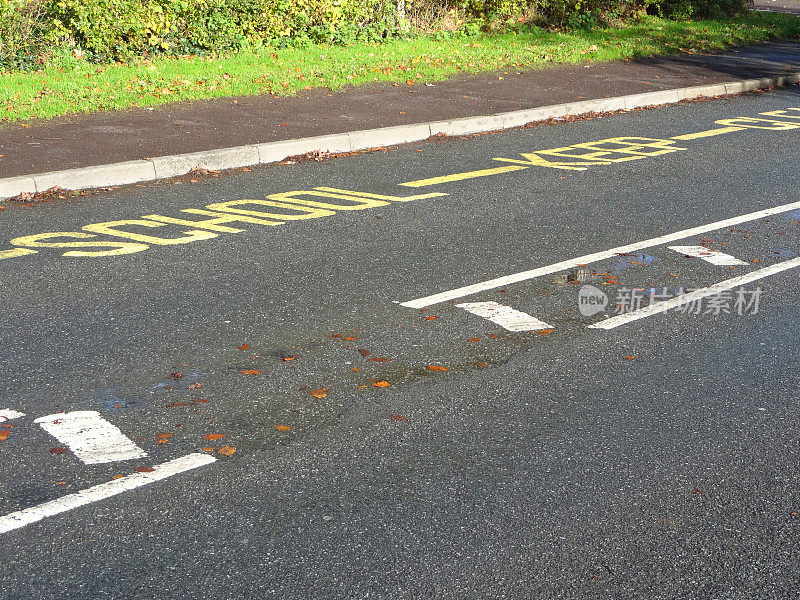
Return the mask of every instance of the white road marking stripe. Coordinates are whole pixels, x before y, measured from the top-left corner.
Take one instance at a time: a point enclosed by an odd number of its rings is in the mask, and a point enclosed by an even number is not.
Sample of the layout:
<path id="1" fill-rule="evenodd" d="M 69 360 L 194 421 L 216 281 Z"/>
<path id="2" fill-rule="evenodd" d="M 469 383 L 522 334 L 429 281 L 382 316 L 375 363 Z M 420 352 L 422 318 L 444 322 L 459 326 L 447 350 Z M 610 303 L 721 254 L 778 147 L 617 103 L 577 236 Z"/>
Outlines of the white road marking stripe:
<path id="1" fill-rule="evenodd" d="M 665 301 L 655 302 L 643 308 L 609 318 L 589 326 L 591 328 L 608 330 L 651 315 L 658 314 L 694 301 L 762 279 L 768 276 L 800 266 L 800 257 L 789 260 L 747 274 L 726 280 L 705 288 L 695 290 Z"/>
<path id="2" fill-rule="evenodd" d="M 24 416 L 24 413 L 17 411 L 9 409 L 0 409 L 0 422 L 3 422 L 7 420 L 12 420 Z"/>
<path id="3" fill-rule="evenodd" d="M 65 445 L 85 464 L 97 464 L 145 457 L 148 455 L 115 426 L 103 418 L 95 411 L 77 411 L 68 413 L 56 413 L 36 419 L 35 422 Z"/>
<path id="4" fill-rule="evenodd" d="M 744 265 L 750 264 L 728 254 L 702 246 L 669 246 L 668 248 L 682 254 L 692 257 L 699 258 L 712 264 L 721 266 Z"/>
<path id="5" fill-rule="evenodd" d="M 400 303 L 401 306 L 412 308 L 422 308 L 439 303 L 512 284 L 610 258 L 618 254 L 630 253 L 719 229 L 793 210 L 800 209 L 800 202 L 792 203 L 735 217 L 626 245 L 537 268 L 501 277 Z"/>
<path id="6" fill-rule="evenodd" d="M 142 473 L 138 472 L 127 476 L 91 487 L 72 494 L 0 517 L 0 534 L 21 528 L 49 517 L 117 495 L 123 492 L 156 482 L 189 470 L 215 462 L 215 458 L 209 455 L 195 453 L 175 459 L 154 467 L 154 471 Z"/>
<path id="7" fill-rule="evenodd" d="M 530 331 L 548 329 L 553 329 L 550 325 L 526 313 L 519 311 L 507 306 L 492 301 L 482 302 L 464 303 L 456 305 L 470 313 L 485 318 L 494 323 L 501 326 L 510 331 Z"/>

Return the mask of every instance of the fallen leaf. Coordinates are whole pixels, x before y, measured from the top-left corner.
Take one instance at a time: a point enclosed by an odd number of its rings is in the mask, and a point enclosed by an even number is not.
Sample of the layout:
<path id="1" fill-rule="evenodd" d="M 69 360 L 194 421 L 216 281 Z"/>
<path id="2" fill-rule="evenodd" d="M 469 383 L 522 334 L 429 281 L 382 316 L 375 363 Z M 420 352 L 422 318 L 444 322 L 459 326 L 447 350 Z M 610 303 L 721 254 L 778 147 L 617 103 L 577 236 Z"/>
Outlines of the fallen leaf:
<path id="1" fill-rule="evenodd" d="M 65 448 L 55 447 L 50 449 L 50 452 L 53 454 L 59 455 L 67 452 L 68 450 Z"/>
<path id="2" fill-rule="evenodd" d="M 121 474 L 117 474 L 113 476 L 112 479 L 119 479 L 124 477 L 125 476 Z"/>
<path id="3" fill-rule="evenodd" d="M 471 338 L 466 341 L 470 342 L 477 342 L 481 340 L 481 338 L 479 337 L 475 338 Z"/>
<path id="4" fill-rule="evenodd" d="M 173 433 L 161 433 L 156 436 L 158 440 L 159 439 L 167 439 L 173 436 L 175 434 Z"/>
<path id="5" fill-rule="evenodd" d="M 214 441 L 225 437 L 225 434 L 207 434 L 203 436 L 203 440 Z"/>
<path id="6" fill-rule="evenodd" d="M 258 375 L 262 372 L 258 370 L 247 369 L 249 370 L 243 370 L 237 371 L 241 374 L 245 374 L 251 376 L 256 376 Z"/>
<path id="7" fill-rule="evenodd" d="M 286 355 L 282 355 L 281 358 L 284 361 L 288 362 L 296 359 L 296 356 L 292 354 L 288 354 Z"/>
<path id="8" fill-rule="evenodd" d="M 373 385 L 373 386 L 381 388 L 388 387 L 390 386 L 390 383 L 386 381 L 377 381 L 371 384 Z"/>
<path id="9" fill-rule="evenodd" d="M 543 335 L 548 335 L 554 332 L 554 329 L 542 329 L 535 332 L 539 335 L 545 336 Z"/>
<path id="10" fill-rule="evenodd" d="M 226 456 L 230 456 L 234 454 L 236 452 L 236 448 L 226 445 L 217 450 L 217 452 Z"/>
<path id="11" fill-rule="evenodd" d="M 361 355 L 366 358 L 366 357 L 370 355 L 370 353 L 368 350 L 364 349 L 360 349 L 358 350 Z"/>
<path id="12" fill-rule="evenodd" d="M 153 472 L 156 470 L 152 467 L 148 466 L 142 466 L 134 469 L 134 471 L 142 473 Z"/>
<path id="13" fill-rule="evenodd" d="M 449 371 L 449 369 L 445 367 L 441 366 L 432 365 L 428 365 L 427 368 L 428 369 L 432 371 L 442 372 Z"/>
<path id="14" fill-rule="evenodd" d="M 321 388 L 319 389 L 311 390 L 310 393 L 313 397 L 318 398 L 324 398 L 327 396 L 328 388 Z"/>
<path id="15" fill-rule="evenodd" d="M 10 433 L 10 430 L 0 430 L 0 441 L 3 441 L 7 439 Z"/>
<path id="16" fill-rule="evenodd" d="M 432 315 L 424 317 L 425 320 L 431 320 L 438 319 L 438 316 L 434 315 Z"/>
<path id="17" fill-rule="evenodd" d="M 390 415 L 390 419 L 394 421 L 406 421 L 409 419 L 408 418 L 402 415 L 396 414 Z"/>
<path id="18" fill-rule="evenodd" d="M 624 358 L 627 360 L 633 360 L 635 357 L 635 355 L 630 355 L 632 356 L 625 356 Z"/>
<path id="19" fill-rule="evenodd" d="M 486 368 L 487 366 L 487 364 L 483 363 L 476 363 L 476 366 Z"/>
<path id="20" fill-rule="evenodd" d="M 275 429 L 279 431 L 291 431 L 292 427 L 291 426 L 283 425 L 275 425 Z"/>
<path id="21" fill-rule="evenodd" d="M 343 340 L 352 341 L 357 340 L 360 338 L 357 336 L 347 336 L 343 338 L 345 339 Z"/>
<path id="22" fill-rule="evenodd" d="M 249 345 L 246 343 L 236 347 L 238 348 L 236 349 L 242 350 L 246 350 L 250 349 L 250 345 Z"/>
<path id="23" fill-rule="evenodd" d="M 197 389 L 202 387 L 202 384 L 199 382 L 197 382 L 193 384 L 187 386 L 188 389 Z"/>
<path id="24" fill-rule="evenodd" d="M 207 403 L 211 401 L 207 399 L 206 399 L 193 399 L 192 402 L 195 403 Z"/>
<path id="25" fill-rule="evenodd" d="M 182 378 L 183 377 L 182 373 L 178 372 L 174 372 L 167 376 L 168 380 L 169 379 L 177 380 Z"/>
<path id="26" fill-rule="evenodd" d="M 357 373 L 360 372 L 361 369 L 358 367 L 354 367 L 353 366 L 352 371 Z"/>
<path id="27" fill-rule="evenodd" d="M 154 441 L 155 444 L 166 444 L 168 441 L 168 439 L 159 439 Z"/>

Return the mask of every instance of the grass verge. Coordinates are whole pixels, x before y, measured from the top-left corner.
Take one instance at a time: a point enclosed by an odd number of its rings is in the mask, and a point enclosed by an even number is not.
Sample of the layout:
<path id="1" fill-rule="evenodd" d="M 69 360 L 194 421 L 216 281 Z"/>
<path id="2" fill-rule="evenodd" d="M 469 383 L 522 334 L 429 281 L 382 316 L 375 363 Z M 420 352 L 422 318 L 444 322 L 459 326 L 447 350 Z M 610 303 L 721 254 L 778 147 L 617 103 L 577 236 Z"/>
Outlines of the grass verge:
<path id="1" fill-rule="evenodd" d="M 741 18 L 693 21 L 669 21 L 651 17 L 620 27 L 558 32 L 535 29 L 464 37 L 399 39 L 381 43 L 358 43 L 346 46 L 315 45 L 304 48 L 266 49 L 223 57 L 158 58 L 123 64 L 96 65 L 72 56 L 55 59 L 39 71 L 0 73 L 0 121 L 9 122 L 95 111 L 151 106 L 180 101 L 261 94 L 288 96 L 320 86 L 335 90 L 345 86 L 384 82 L 401 86 L 446 80 L 462 73 L 543 68 L 562 63 L 603 62 L 627 58 L 683 52 L 703 53 L 775 38 L 800 39 L 800 17 L 784 14 L 750 13 Z"/>

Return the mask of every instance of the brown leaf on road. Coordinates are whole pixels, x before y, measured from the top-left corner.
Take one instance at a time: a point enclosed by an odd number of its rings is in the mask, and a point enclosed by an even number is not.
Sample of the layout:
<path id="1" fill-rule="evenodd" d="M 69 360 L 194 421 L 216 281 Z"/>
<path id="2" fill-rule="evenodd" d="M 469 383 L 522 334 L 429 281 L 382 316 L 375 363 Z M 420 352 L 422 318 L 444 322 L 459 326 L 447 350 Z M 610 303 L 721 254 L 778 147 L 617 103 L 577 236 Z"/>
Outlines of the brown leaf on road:
<path id="1" fill-rule="evenodd" d="M 252 376 L 256 376 L 258 375 L 262 372 L 258 370 L 249 369 L 245 369 L 247 370 L 242 370 L 238 371 L 238 373 L 247 375 Z"/>
<path id="2" fill-rule="evenodd" d="M 383 388 L 388 387 L 392 384 L 386 381 L 381 380 L 383 381 L 377 381 L 371 384 L 375 387 Z"/>
<path id="3" fill-rule="evenodd" d="M 161 433 L 156 436 L 158 440 L 159 439 L 167 439 L 173 436 L 175 434 L 173 433 Z"/>
<path id="4" fill-rule="evenodd" d="M 438 316 L 434 315 L 432 315 L 424 317 L 425 320 L 431 320 L 438 319 Z"/>
<path id="5" fill-rule="evenodd" d="M 285 354 L 280 356 L 281 359 L 286 362 L 292 361 L 296 359 L 296 356 L 293 354 Z"/>
<path id="6" fill-rule="evenodd" d="M 370 352 L 368 350 L 364 349 L 360 349 L 358 350 L 361 355 L 361 356 L 365 358 L 370 355 Z"/>
<path id="7" fill-rule="evenodd" d="M 625 356 L 624 358 L 629 361 L 634 359 L 635 357 L 635 355 L 630 355 L 632 356 Z"/>
<path id="8" fill-rule="evenodd" d="M 142 466 L 134 469 L 134 471 L 142 473 L 154 472 L 155 470 L 153 467 L 149 466 Z"/>
<path id="9" fill-rule="evenodd" d="M 279 431 L 291 431 L 292 427 L 291 426 L 283 425 L 275 425 L 275 429 Z"/>
<path id="10" fill-rule="evenodd" d="M 230 456 L 234 454 L 236 452 L 236 448 L 226 445 L 217 450 L 217 452 L 226 456 Z"/>
<path id="11" fill-rule="evenodd" d="M 250 345 L 246 343 L 236 347 L 238 348 L 236 349 L 242 350 L 246 350 L 250 349 Z"/>
<path id="12" fill-rule="evenodd" d="M 174 372 L 167 376 L 167 379 L 179 380 L 183 377 L 182 373 L 178 372 Z"/>
<path id="13" fill-rule="evenodd" d="M 59 455 L 67 452 L 68 450 L 65 448 L 55 447 L 50 449 L 51 454 Z"/>
<path id="14" fill-rule="evenodd" d="M 408 418 L 402 415 L 398 414 L 394 414 L 389 417 L 389 418 L 394 421 L 408 421 Z"/>
<path id="15" fill-rule="evenodd" d="M 354 367 L 353 366 L 352 371 L 357 373 L 361 371 L 362 370 L 358 367 Z"/>
<path id="16" fill-rule="evenodd" d="M 442 372 L 449 371 L 449 369 L 445 367 L 441 366 L 432 365 L 428 365 L 427 368 L 428 369 L 432 371 Z"/>
<path id="17" fill-rule="evenodd" d="M 481 340 L 481 338 L 479 337 L 475 338 L 471 338 L 466 341 L 470 342 L 477 342 Z"/>
<path id="18" fill-rule="evenodd" d="M 344 337 L 344 340 L 351 341 L 357 340 L 360 338 L 357 336 L 351 336 L 353 335 Z"/>
<path id="19" fill-rule="evenodd" d="M 189 390 L 190 389 L 197 389 L 202 387 L 202 384 L 199 382 L 197 382 L 193 384 L 187 386 Z"/>
<path id="20" fill-rule="evenodd" d="M 0 430 L 0 441 L 3 441 L 7 439 L 10 433 L 10 430 Z"/>
<path id="21" fill-rule="evenodd" d="M 310 393 L 313 397 L 321 399 L 321 398 L 325 398 L 327 396 L 328 388 L 321 388 L 319 389 L 311 390 Z"/>
<path id="22" fill-rule="evenodd" d="M 537 330 L 536 333 L 537 335 L 541 335 L 543 336 L 548 335 L 554 332 L 556 330 L 552 329 L 540 329 L 542 330 Z"/>
<path id="23" fill-rule="evenodd" d="M 215 448 L 211 447 L 206 447 L 202 449 L 205 452 L 212 452 L 216 450 Z"/>
<path id="24" fill-rule="evenodd" d="M 207 434 L 203 436 L 203 440 L 214 441 L 223 438 L 227 434 Z"/>

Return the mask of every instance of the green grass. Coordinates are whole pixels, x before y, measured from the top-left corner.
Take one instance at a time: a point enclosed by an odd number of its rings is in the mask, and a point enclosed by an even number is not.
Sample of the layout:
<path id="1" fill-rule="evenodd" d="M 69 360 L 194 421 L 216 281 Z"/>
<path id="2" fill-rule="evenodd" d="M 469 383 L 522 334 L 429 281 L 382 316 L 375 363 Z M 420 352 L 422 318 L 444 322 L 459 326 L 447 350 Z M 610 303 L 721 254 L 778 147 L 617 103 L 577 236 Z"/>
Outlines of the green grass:
<path id="1" fill-rule="evenodd" d="M 445 80 L 461 73 L 537 69 L 561 63 L 602 62 L 641 56 L 658 55 L 680 52 L 707 52 L 778 37 L 800 39 L 800 18 L 789 15 L 752 13 L 737 19 L 690 21 L 668 21 L 651 17 L 622 27 L 560 32 L 499 33 L 441 39 L 422 37 L 374 44 L 358 43 L 347 46 L 316 45 L 305 48 L 268 49 L 215 58 L 196 57 L 162 58 L 125 64 L 95 65 L 74 57 L 56 59 L 40 71 L 0 74 L 0 121 L 9 122 L 95 111 L 159 105 L 179 101 L 269 93 L 286 97 L 319 86 L 333 89 L 379 82 L 409 85 Z"/>

